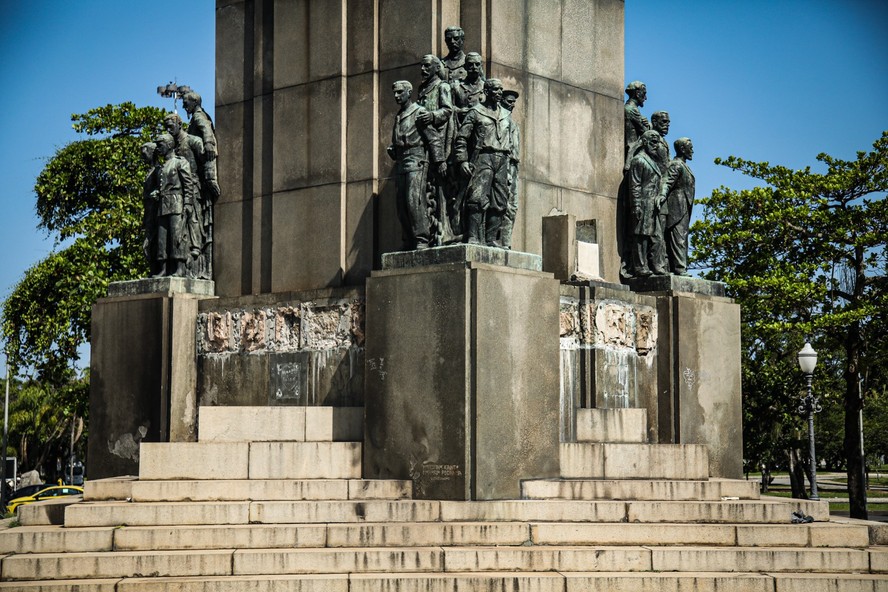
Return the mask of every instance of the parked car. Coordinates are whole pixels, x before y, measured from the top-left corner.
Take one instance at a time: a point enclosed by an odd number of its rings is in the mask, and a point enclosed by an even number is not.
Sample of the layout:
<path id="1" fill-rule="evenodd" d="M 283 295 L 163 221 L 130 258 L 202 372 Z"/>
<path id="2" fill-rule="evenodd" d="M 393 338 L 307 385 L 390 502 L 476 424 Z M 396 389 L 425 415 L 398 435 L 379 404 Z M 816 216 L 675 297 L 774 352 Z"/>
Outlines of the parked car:
<path id="1" fill-rule="evenodd" d="M 60 486 L 56 485 L 47 487 L 30 496 L 26 496 L 11 500 L 7 507 L 8 513 L 15 513 L 18 507 L 26 504 L 58 497 L 83 494 L 83 488 L 78 486 L 64 485 Z"/>
<path id="2" fill-rule="evenodd" d="M 38 483 L 19 488 L 8 497 L 7 504 L 18 498 L 35 495 L 34 494 L 53 485 L 52 483 Z"/>

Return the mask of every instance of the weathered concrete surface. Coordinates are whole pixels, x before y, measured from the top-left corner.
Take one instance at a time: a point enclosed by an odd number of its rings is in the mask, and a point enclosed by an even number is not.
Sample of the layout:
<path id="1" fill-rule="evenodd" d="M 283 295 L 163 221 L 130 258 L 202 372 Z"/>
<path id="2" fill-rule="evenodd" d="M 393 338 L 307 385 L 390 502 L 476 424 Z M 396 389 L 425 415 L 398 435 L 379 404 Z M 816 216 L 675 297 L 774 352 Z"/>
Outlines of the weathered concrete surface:
<path id="1" fill-rule="evenodd" d="M 578 440 L 577 426 L 585 421 L 576 415 L 576 408 L 620 409 L 631 408 L 646 410 L 646 441 L 659 442 L 659 420 L 664 411 L 660 409 L 658 364 L 661 348 L 658 338 L 662 322 L 655 297 L 628 292 L 623 286 L 599 285 L 561 285 L 560 311 L 562 441 L 569 442 Z"/>
<path id="2" fill-rule="evenodd" d="M 215 285 L 214 281 L 194 279 L 182 277 L 164 277 L 156 278 L 152 277 L 128 281 L 111 282 L 108 287 L 108 297 L 131 296 L 145 294 L 158 294 L 171 295 L 175 293 L 186 293 L 198 296 L 215 296 Z"/>
<path id="3" fill-rule="evenodd" d="M 466 51 L 480 51 L 486 72 L 522 94 L 513 115 L 522 129 L 522 161 L 519 184 L 520 206 L 514 234 L 515 250 L 541 253 L 541 218 L 556 206 L 583 219 L 613 220 L 623 163 L 618 146 L 622 145 L 623 3 L 612 0 L 537 2 L 430 2 L 419 0 L 386 0 L 371 3 L 351 1 L 318 4 L 309 11 L 300 3 L 217 2 L 216 119 L 222 192 L 216 211 L 216 277 L 218 294 L 226 296 L 362 284 L 382 254 L 398 248 L 399 229 L 393 206 L 392 163 L 385 151 L 397 106 L 391 97 L 391 83 L 398 79 L 417 80 L 419 59 L 427 53 L 444 54 L 443 30 L 456 22 L 466 29 Z M 613 232 L 601 240 L 604 277 L 617 282 L 616 238 Z"/>
<path id="4" fill-rule="evenodd" d="M 549 274 L 465 262 L 458 264 L 375 273 L 368 282 L 366 415 L 367 427 L 364 442 L 364 477 L 413 479 L 415 497 L 427 499 L 487 499 L 518 498 L 520 478 L 555 476 L 558 470 L 557 283 Z"/>
<path id="5" fill-rule="evenodd" d="M 90 395 L 90 431 L 92 435 L 89 441 L 90 479 L 138 473 L 140 442 L 191 441 L 196 440 L 197 374 L 194 362 L 195 340 L 194 324 L 197 317 L 198 302 L 205 297 L 173 292 L 160 294 L 149 294 L 100 299 L 93 307 L 92 316 Z"/>
<path id="6" fill-rule="evenodd" d="M 729 299 L 672 293 L 671 298 L 671 358 L 673 365 L 671 384 L 675 409 L 675 442 L 705 444 L 709 451 L 711 476 L 742 479 L 742 421 L 740 351 L 740 307 Z"/>
<path id="7" fill-rule="evenodd" d="M 642 443 L 648 443 L 648 425 L 646 409 L 627 408 L 613 409 L 604 408 L 600 409 L 577 409 L 577 442 Z"/>
<path id="8" fill-rule="evenodd" d="M 480 263 L 534 271 L 542 271 L 542 260 L 539 255 L 472 244 L 457 244 L 446 246 L 436 247 L 420 251 L 406 251 L 387 253 L 382 256 L 382 270 L 389 270 L 413 268 L 435 265 Z"/>
<path id="9" fill-rule="evenodd" d="M 359 406 L 363 403 L 364 331 L 364 289 L 350 288 L 221 299 L 202 304 L 197 320 L 197 365 L 199 376 L 198 394 L 200 406 Z"/>

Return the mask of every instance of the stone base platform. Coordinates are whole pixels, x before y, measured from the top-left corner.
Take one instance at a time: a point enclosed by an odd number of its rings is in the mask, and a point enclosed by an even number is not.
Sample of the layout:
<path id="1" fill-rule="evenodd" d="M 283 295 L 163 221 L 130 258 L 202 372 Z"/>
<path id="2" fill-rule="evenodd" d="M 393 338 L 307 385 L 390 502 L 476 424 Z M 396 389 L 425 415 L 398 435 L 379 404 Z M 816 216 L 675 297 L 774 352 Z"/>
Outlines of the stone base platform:
<path id="1" fill-rule="evenodd" d="M 755 496 L 746 481 L 552 480 L 526 483 L 525 495 L 543 498 L 494 501 L 411 500 L 410 481 L 324 478 L 326 467 L 316 462 L 307 479 L 227 479 L 212 473 L 202 480 L 177 479 L 175 468 L 159 479 L 120 478 L 87 482 L 84 501 L 63 506 L 48 523 L 39 503 L 22 507 L 21 526 L 0 530 L 0 591 L 35 592 L 85 591 L 92 592 L 240 592 L 244 590 L 298 592 L 442 592 L 464 590 L 558 592 L 620 591 L 795 592 L 882 592 L 888 588 L 888 530 L 881 524 L 829 518 L 827 503 L 774 498 L 727 500 L 714 497 L 719 493 Z M 238 431 L 225 436 L 240 446 L 267 445 L 268 431 L 262 421 L 266 408 L 201 409 L 199 429 L 218 435 L 223 424 L 240 423 Z M 323 429 L 313 431 L 318 443 L 338 444 L 333 436 L 352 429 L 351 413 L 305 411 L 305 420 L 322 424 Z M 278 446 L 311 443 L 297 416 L 294 440 L 277 442 Z M 160 455 L 175 456 L 178 444 L 151 444 Z M 793 510 L 810 514 L 814 523 L 791 524 Z M 187 444 L 196 451 L 232 443 L 212 441 Z M 281 438 L 290 436 L 295 430 L 282 425 L 270 427 Z M 229 464 L 247 467 L 249 462 L 227 457 Z M 640 422 L 635 418 L 627 425 L 634 434 Z M 610 413 L 591 420 L 611 421 Z M 183 457 L 181 464 L 198 464 Z"/>

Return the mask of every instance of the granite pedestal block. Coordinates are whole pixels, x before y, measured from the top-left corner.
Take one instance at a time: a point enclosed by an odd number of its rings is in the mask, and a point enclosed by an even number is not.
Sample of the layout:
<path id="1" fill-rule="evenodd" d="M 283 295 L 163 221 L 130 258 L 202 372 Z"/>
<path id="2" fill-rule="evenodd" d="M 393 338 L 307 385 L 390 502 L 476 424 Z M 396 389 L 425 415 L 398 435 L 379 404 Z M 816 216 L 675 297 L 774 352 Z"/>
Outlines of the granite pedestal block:
<path id="1" fill-rule="evenodd" d="M 687 444 L 705 444 L 709 451 L 711 477 L 742 478 L 742 455 L 743 449 L 740 350 L 740 307 L 730 299 L 687 292 L 668 292 L 659 296 L 659 378 L 660 441 Z"/>
<path id="2" fill-rule="evenodd" d="M 548 273 L 478 262 L 505 253 L 492 248 L 442 247 L 438 253 L 416 257 L 459 257 L 451 262 L 427 266 L 424 261 L 373 273 L 367 284 L 364 477 L 412 479 L 416 499 L 477 500 L 519 498 L 521 479 L 558 475 L 559 466 L 558 282 Z M 531 261 L 540 259 L 523 253 Z"/>
<path id="3" fill-rule="evenodd" d="M 138 473 L 140 442 L 194 441 L 196 437 L 196 406 L 195 327 L 199 301 L 212 293 L 212 282 L 166 278 L 152 278 L 110 285 L 108 293 L 116 296 L 101 299 L 93 306 L 92 323 L 90 382 L 90 437 L 89 444 L 90 479 Z M 195 287 L 199 293 L 188 292 Z"/>

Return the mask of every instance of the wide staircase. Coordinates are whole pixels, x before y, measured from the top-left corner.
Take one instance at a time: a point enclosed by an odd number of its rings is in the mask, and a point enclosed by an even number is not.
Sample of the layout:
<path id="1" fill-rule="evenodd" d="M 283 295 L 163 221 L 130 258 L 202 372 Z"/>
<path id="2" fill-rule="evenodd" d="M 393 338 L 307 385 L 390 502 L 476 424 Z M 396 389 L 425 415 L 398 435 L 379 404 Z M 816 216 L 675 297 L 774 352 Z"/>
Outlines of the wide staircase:
<path id="1" fill-rule="evenodd" d="M 205 407 L 199 411 L 199 443 L 142 443 L 139 476 L 87 482 L 83 502 L 25 505 L 18 525 L 0 532 L 0 590 L 55 592 L 435 592 L 466 591 L 601 592 L 706 591 L 769 592 L 888 591 L 888 534 L 871 523 L 830 518 L 827 503 L 759 497 L 755 482 L 708 478 L 708 457 L 704 446 L 646 444 L 644 410 L 578 410 L 578 442 L 561 445 L 562 478 L 524 481 L 521 500 L 467 502 L 412 500 L 410 481 L 361 479 L 362 415 L 361 408 Z M 814 518 L 811 523 L 793 523 L 794 514 Z"/>

